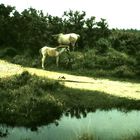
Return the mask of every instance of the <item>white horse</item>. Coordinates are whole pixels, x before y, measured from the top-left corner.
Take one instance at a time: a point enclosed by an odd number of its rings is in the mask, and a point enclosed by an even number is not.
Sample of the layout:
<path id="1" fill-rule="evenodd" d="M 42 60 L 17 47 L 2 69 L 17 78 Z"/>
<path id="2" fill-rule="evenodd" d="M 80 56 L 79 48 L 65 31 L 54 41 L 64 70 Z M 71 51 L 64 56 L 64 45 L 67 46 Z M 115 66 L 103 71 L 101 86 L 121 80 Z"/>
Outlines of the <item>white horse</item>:
<path id="1" fill-rule="evenodd" d="M 42 66 L 43 70 L 45 67 L 44 66 L 45 60 L 47 56 L 54 57 L 56 57 L 56 64 L 58 67 L 59 63 L 59 56 L 64 52 L 69 52 L 69 46 L 67 45 L 60 45 L 54 48 L 46 46 L 45 46 L 40 49 L 40 53 L 42 54 Z"/>
<path id="2" fill-rule="evenodd" d="M 66 45 L 71 45 L 72 47 L 73 52 L 74 50 L 74 48 L 77 41 L 80 37 L 80 35 L 75 33 L 71 33 L 67 34 L 59 33 L 61 34 L 52 35 L 53 37 L 57 37 L 57 40 L 60 45 L 64 44 L 63 45 L 65 44 Z"/>

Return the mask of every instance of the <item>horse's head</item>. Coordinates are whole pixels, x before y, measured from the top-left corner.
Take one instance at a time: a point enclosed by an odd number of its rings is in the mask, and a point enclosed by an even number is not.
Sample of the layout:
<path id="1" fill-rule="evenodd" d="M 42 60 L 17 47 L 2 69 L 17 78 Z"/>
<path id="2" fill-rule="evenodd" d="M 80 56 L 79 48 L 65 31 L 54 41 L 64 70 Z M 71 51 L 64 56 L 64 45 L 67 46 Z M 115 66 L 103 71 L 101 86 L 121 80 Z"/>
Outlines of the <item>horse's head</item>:
<path id="1" fill-rule="evenodd" d="M 81 37 L 79 36 L 81 35 L 77 34 L 78 39 Z"/>
<path id="2" fill-rule="evenodd" d="M 69 52 L 70 52 L 70 50 L 69 45 L 61 45 L 57 46 L 58 50 L 60 48 L 64 48 L 64 51 Z"/>

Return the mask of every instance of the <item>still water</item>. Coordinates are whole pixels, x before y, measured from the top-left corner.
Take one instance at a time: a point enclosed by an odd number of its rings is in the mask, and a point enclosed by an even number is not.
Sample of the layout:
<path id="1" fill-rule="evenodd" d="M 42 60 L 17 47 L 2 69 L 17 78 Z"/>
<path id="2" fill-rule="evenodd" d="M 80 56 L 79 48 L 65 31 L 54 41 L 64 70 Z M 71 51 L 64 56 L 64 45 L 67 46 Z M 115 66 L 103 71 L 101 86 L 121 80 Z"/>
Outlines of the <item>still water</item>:
<path id="1" fill-rule="evenodd" d="M 140 111 L 135 111 L 127 112 L 127 113 L 116 110 L 102 111 L 104 110 L 96 110 L 98 111 L 92 113 L 88 113 L 86 117 L 82 117 L 79 119 L 75 118 L 77 117 L 65 116 L 64 114 L 58 122 L 58 125 L 54 124 L 55 123 L 44 126 L 38 127 L 37 131 L 32 131 L 23 127 L 17 127 L 11 128 L 13 127 L 8 127 L 5 125 L 0 125 L 0 130 L 4 132 L 8 131 L 8 135 L 5 137 L 0 137 L 0 140 L 75 140 L 81 135 L 85 133 L 92 134 L 96 139 L 105 140 L 121 139 L 123 136 L 127 136 L 132 135 L 138 132 L 140 132 Z"/>

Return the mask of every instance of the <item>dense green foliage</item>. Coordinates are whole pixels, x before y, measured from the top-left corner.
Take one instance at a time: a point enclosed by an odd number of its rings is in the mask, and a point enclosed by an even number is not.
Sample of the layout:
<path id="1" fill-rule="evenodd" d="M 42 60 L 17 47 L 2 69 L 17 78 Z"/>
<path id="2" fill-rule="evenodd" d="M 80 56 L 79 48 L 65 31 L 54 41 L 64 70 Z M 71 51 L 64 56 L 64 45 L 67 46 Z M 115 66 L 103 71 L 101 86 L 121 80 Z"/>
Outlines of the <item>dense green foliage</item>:
<path id="1" fill-rule="evenodd" d="M 63 103 L 52 95 L 52 92 L 58 92 L 63 88 L 58 82 L 50 80 L 44 78 L 40 78 L 35 76 L 31 76 L 28 72 L 24 71 L 21 75 L 17 76 L 12 76 L 14 77 L 4 79 L 0 79 L 0 89 L 1 93 L 0 96 L 1 100 L 0 107 L 0 123 L 6 123 L 12 125 L 23 125 L 29 127 L 33 127 L 37 125 L 46 124 L 52 122 L 56 119 L 57 119 L 61 116 L 63 107 Z"/>
<path id="2" fill-rule="evenodd" d="M 80 34 L 80 38 L 76 48 L 77 52 L 71 52 L 70 56 L 63 56 L 60 63 L 61 67 L 59 69 L 64 70 L 70 72 L 74 72 L 77 74 L 81 74 L 93 76 L 110 76 L 130 78 L 139 78 L 140 72 L 140 31 L 136 30 L 127 30 L 109 29 L 107 23 L 105 19 L 101 19 L 97 22 L 95 17 L 86 18 L 86 14 L 83 10 L 82 12 L 76 11 L 66 11 L 62 17 L 52 16 L 48 14 L 44 15 L 42 11 L 38 11 L 32 8 L 26 9 L 20 13 L 13 7 L 0 4 L 0 58 L 4 58 L 10 57 L 10 59 L 13 63 L 17 63 L 23 65 L 35 67 L 40 67 L 40 57 L 38 51 L 42 46 L 47 45 L 53 46 L 57 45 L 56 39 L 52 37 L 53 34 L 74 32 Z M 51 62 L 48 60 L 48 65 L 47 69 L 51 70 L 51 69 L 55 70 L 55 62 Z"/>
<path id="3" fill-rule="evenodd" d="M 52 37 L 53 34 L 61 33 L 62 32 L 64 33 L 75 32 L 81 35 L 81 39 L 79 43 L 80 48 L 88 47 L 92 47 L 96 44 L 94 42 L 100 38 L 103 37 L 107 38 L 109 36 L 110 32 L 107 25 L 106 20 L 102 19 L 98 22 L 95 21 L 95 17 L 87 18 L 89 19 L 85 20 L 86 13 L 85 12 L 81 12 L 81 13 L 77 11 L 73 12 L 74 11 L 65 12 L 62 18 L 58 17 L 54 17 L 48 14 L 44 16 L 43 12 L 42 11 L 38 11 L 32 8 L 28 9 L 26 9 L 21 13 L 20 13 L 13 7 L 7 6 L 6 8 L 5 6 L 1 4 L 0 7 L 1 14 L 0 15 L 1 20 L 0 23 L 1 34 L 0 39 L 0 46 L 6 46 L 13 47 L 17 49 L 32 49 L 37 50 L 44 45 L 48 44 L 52 45 L 56 43 Z"/>

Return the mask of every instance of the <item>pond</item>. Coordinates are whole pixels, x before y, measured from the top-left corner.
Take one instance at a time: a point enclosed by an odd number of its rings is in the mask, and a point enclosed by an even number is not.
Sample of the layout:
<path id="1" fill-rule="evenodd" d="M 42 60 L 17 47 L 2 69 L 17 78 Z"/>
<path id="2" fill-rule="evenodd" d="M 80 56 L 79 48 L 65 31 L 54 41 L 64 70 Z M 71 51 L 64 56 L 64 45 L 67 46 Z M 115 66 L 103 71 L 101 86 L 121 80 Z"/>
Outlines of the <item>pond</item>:
<path id="1" fill-rule="evenodd" d="M 80 118 L 75 117 L 74 115 L 72 118 L 70 114 L 66 115 L 63 115 L 59 121 L 58 119 L 58 122 L 50 124 L 45 126 L 41 126 L 39 127 L 35 130 L 34 131 L 28 128 L 22 127 L 13 127 L 7 126 L 3 124 L 0 125 L 0 132 L 1 136 L 0 139 L 3 140 L 78 140 L 78 136 L 79 137 L 84 134 L 88 134 L 93 136 L 95 140 L 95 139 L 102 140 L 113 140 L 122 139 L 122 138 L 127 136 L 128 137 L 135 134 L 140 131 L 140 111 L 135 111 L 135 110 L 127 112 L 122 112 L 115 109 L 114 110 L 110 110 L 106 111 L 102 110 L 97 110 L 94 112 L 86 113 L 88 114 L 83 117 L 83 115 L 82 114 Z"/>

